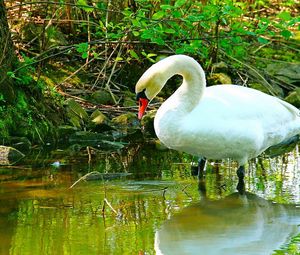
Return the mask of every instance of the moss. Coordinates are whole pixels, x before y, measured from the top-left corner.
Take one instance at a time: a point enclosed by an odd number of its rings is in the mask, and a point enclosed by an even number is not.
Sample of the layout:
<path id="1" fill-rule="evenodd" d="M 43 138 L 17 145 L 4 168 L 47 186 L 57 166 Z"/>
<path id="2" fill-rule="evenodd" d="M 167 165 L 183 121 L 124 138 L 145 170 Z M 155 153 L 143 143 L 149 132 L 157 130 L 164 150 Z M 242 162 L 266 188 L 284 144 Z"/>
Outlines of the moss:
<path id="1" fill-rule="evenodd" d="M 78 88 L 81 87 L 87 82 L 88 78 L 86 75 L 82 74 L 78 74 L 74 75 L 74 73 L 81 67 L 76 65 L 72 65 L 74 66 L 68 65 L 64 65 L 61 63 L 51 63 L 46 66 L 46 67 L 43 74 L 38 78 L 45 82 L 45 84 L 49 86 L 50 87 L 54 87 L 61 83 L 62 82 L 67 78 L 67 83 L 72 85 L 73 86 Z M 35 80 L 37 80 L 37 77 L 35 77 Z"/>
<path id="2" fill-rule="evenodd" d="M 232 80 L 231 79 L 227 74 L 223 73 L 216 73 L 212 74 L 212 75 L 208 77 L 208 83 L 211 84 L 232 84 Z"/>
<path id="3" fill-rule="evenodd" d="M 53 115 L 53 109 L 55 103 L 51 102 L 47 105 L 47 99 L 41 96 L 41 100 L 38 102 L 32 97 L 28 95 L 23 91 L 17 89 L 16 94 L 16 99 L 13 105 L 8 104 L 0 106 L 0 137 L 5 138 L 11 136 L 26 137 L 33 142 L 44 143 L 45 137 L 55 137 L 56 129 L 52 123 L 56 123 L 52 119 L 48 119 L 47 115 Z M 57 110 L 54 113 L 57 117 L 61 115 Z"/>
<path id="4" fill-rule="evenodd" d="M 3 138 L 7 138 L 9 135 L 9 131 L 7 127 L 6 121 L 4 120 L 0 120 L 0 137 Z"/>

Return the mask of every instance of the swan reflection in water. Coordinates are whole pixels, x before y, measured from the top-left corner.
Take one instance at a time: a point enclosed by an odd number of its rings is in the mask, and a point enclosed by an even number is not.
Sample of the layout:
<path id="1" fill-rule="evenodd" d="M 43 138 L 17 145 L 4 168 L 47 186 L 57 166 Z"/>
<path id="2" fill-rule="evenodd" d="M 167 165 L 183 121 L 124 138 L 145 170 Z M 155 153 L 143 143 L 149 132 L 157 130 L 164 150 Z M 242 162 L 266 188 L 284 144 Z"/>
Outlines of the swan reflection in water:
<path id="1" fill-rule="evenodd" d="M 173 255 L 179 254 L 228 255 L 236 254 L 243 255 L 259 255 L 270 254 L 281 246 L 289 241 L 291 237 L 299 232 L 300 216 L 300 209 L 293 205 L 288 205 L 276 204 L 259 197 L 256 195 L 248 192 L 243 195 L 238 193 L 234 193 L 225 198 L 218 201 L 211 201 L 206 199 L 185 208 L 178 214 L 167 220 L 155 234 L 155 246 L 156 254 Z"/>

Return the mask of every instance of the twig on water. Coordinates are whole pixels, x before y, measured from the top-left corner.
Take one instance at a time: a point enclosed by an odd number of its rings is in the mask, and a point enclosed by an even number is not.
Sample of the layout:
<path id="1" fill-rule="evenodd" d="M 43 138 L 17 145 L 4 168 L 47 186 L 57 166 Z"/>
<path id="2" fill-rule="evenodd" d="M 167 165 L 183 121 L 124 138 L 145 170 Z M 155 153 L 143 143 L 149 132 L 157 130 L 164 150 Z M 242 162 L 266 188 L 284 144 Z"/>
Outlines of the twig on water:
<path id="1" fill-rule="evenodd" d="M 117 215 L 118 215 L 118 213 L 112 206 L 107 199 L 108 198 L 104 198 L 105 205 L 106 204 L 107 204 L 113 212 Z M 103 206 L 102 212 L 104 213 L 105 206 Z"/>
<path id="2" fill-rule="evenodd" d="M 91 148 L 92 147 L 88 146 L 87 146 L 86 150 L 87 148 L 88 158 L 88 163 L 90 163 L 92 159 L 91 152 Z"/>
<path id="3" fill-rule="evenodd" d="M 87 177 L 93 174 L 98 173 L 97 171 L 93 171 L 93 172 L 88 173 L 85 175 L 81 177 L 69 187 L 69 189 L 73 188 L 76 184 L 83 180 L 86 180 Z"/>

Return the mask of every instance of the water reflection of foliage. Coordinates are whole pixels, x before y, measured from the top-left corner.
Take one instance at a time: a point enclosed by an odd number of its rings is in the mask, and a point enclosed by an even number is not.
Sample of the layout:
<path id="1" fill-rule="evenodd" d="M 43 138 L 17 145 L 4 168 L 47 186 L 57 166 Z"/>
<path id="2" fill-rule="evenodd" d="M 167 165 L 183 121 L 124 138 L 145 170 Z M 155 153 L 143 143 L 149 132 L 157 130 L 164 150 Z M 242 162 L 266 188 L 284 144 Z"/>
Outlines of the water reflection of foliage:
<path id="1" fill-rule="evenodd" d="M 298 152 L 298 147 L 295 150 L 284 155 L 273 158 L 265 158 L 261 157 L 255 160 L 252 160 L 249 165 L 248 174 L 248 189 L 265 198 L 270 199 L 276 202 L 281 203 L 296 203 L 300 201 L 299 192 L 300 174 L 300 170 Z"/>
<path id="2" fill-rule="evenodd" d="M 216 162 L 209 162 L 207 166 L 205 181 L 202 186 L 198 184 L 197 178 L 191 176 L 190 167 L 191 157 L 187 154 L 171 151 L 158 151 L 152 146 L 135 146 L 126 152 L 98 156 L 89 164 L 85 163 L 71 165 L 67 162 L 72 162 L 65 159 L 66 165 L 55 171 L 49 168 L 32 169 L 33 180 L 23 179 L 23 184 L 19 186 L 22 179 L 15 178 L 8 180 L 11 187 L 18 190 L 14 198 L 16 204 L 10 216 L 14 222 L 12 228 L 11 254 L 87 254 L 136 254 L 143 252 L 154 254 L 153 246 L 154 234 L 164 221 L 181 211 L 185 207 L 204 198 L 201 192 L 205 190 L 207 198 L 214 200 L 218 200 L 227 196 L 235 191 L 237 183 L 235 163 L 227 160 Z M 276 158 L 261 158 L 251 161 L 246 173 L 246 189 L 266 199 L 272 200 L 283 203 L 299 203 L 299 174 L 298 149 L 292 152 Z M 133 174 L 124 179 L 105 181 L 82 182 L 73 189 L 67 189 L 79 176 L 89 171 L 96 171 L 103 172 L 129 172 Z M 3 187 L 1 198 L 11 200 L 10 193 L 5 194 L 5 183 L 1 183 Z M 110 203 L 114 210 L 105 205 L 105 198 Z M 14 170 L 16 175 L 21 175 L 21 171 Z M 296 240 L 293 244 L 300 243 Z"/>

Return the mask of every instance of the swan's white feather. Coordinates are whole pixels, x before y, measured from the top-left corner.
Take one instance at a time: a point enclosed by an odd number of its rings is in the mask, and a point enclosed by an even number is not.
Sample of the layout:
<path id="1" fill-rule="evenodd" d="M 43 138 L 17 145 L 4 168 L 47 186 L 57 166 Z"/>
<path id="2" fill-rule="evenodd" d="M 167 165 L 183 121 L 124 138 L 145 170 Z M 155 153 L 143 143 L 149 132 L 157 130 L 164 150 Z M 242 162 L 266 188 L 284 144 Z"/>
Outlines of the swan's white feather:
<path id="1" fill-rule="evenodd" d="M 217 85 L 206 88 L 204 73 L 200 65 L 190 57 L 179 55 L 167 58 L 151 67 L 137 84 L 136 90 L 147 89 L 152 92 L 147 95 L 156 95 L 170 77 L 175 74 L 181 74 L 183 78 L 183 84 L 173 95 L 166 100 L 158 110 L 154 123 L 155 130 L 158 137 L 164 144 L 170 148 L 211 159 L 218 159 L 231 158 L 238 161 L 241 166 L 249 159 L 257 156 L 269 147 L 277 144 L 295 135 L 300 133 L 300 123 L 299 110 L 293 106 L 279 99 L 256 90 L 236 85 Z M 157 84 L 151 79 L 154 75 L 161 84 Z"/>

